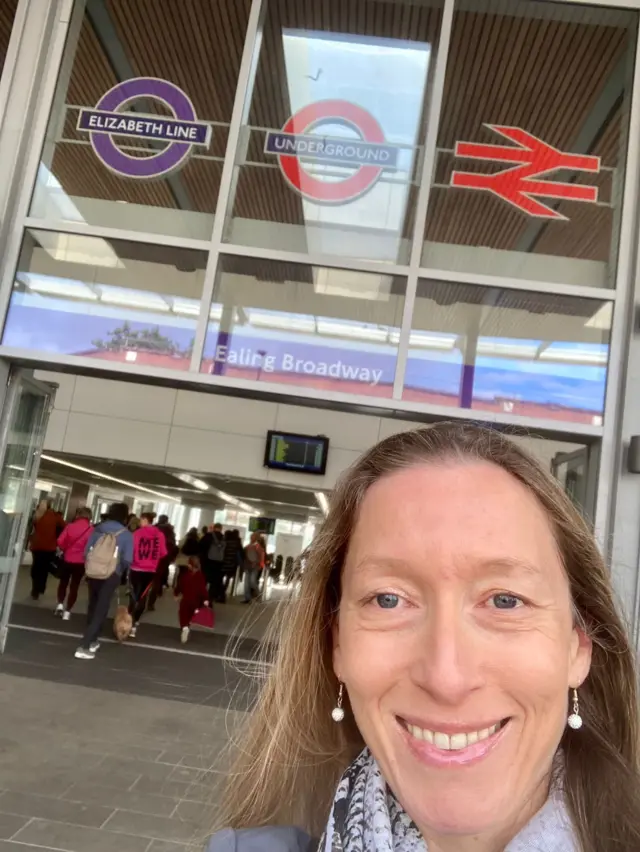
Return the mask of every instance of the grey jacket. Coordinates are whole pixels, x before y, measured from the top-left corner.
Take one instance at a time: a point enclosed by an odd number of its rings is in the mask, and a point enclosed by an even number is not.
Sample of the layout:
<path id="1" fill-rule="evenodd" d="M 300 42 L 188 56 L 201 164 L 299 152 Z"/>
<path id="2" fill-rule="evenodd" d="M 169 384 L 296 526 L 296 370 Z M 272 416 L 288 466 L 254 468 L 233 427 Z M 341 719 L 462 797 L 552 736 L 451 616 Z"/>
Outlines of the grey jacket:
<path id="1" fill-rule="evenodd" d="M 524 829 L 511 842 L 504 852 L 578 852 L 578 848 L 570 822 L 562 801 L 558 795 L 552 795 L 545 805 Z M 232 830 L 223 831 L 213 837 L 207 852 L 317 852 L 318 841 L 313 842 L 303 831 L 293 828 L 267 827 L 236 832 Z"/>
<path id="2" fill-rule="evenodd" d="M 268 827 L 238 831 L 228 829 L 216 834 L 212 839 L 207 852 L 315 852 L 318 844 L 314 844 L 308 836 L 299 829 L 286 827 Z"/>

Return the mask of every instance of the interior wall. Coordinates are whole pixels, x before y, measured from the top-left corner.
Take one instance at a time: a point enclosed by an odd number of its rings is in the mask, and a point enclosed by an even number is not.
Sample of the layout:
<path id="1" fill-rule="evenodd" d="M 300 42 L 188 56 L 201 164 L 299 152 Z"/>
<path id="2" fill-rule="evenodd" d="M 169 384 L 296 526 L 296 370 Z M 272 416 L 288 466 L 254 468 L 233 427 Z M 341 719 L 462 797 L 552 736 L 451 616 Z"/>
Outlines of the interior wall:
<path id="1" fill-rule="evenodd" d="M 58 384 L 58 389 L 45 440 L 45 451 L 70 453 L 166 467 L 187 472 L 201 472 L 274 482 L 312 489 L 332 489 L 339 475 L 364 451 L 387 436 L 422 424 L 358 414 L 332 411 L 162 387 L 42 371 L 36 371 L 36 377 Z M 326 475 L 322 477 L 266 469 L 263 465 L 266 434 L 269 428 L 330 437 L 330 448 Z M 523 441 L 548 467 L 557 451 L 571 451 L 575 445 L 530 438 Z"/>

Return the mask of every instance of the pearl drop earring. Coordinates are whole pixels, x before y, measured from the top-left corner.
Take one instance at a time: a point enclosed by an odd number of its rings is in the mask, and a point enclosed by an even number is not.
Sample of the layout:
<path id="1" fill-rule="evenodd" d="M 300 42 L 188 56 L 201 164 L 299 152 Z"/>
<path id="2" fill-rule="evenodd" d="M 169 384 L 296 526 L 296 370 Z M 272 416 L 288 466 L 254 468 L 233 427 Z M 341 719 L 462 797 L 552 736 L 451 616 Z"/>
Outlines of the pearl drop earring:
<path id="1" fill-rule="evenodd" d="M 568 726 L 574 730 L 579 730 L 584 723 L 579 711 L 579 702 L 577 690 L 574 688 L 573 693 L 572 712 L 568 719 Z"/>
<path id="2" fill-rule="evenodd" d="M 343 700 L 343 696 L 344 686 L 342 682 L 340 682 L 336 706 L 333 709 L 331 715 L 334 722 L 338 723 L 342 722 L 345 716 L 345 712 L 342 706 Z"/>

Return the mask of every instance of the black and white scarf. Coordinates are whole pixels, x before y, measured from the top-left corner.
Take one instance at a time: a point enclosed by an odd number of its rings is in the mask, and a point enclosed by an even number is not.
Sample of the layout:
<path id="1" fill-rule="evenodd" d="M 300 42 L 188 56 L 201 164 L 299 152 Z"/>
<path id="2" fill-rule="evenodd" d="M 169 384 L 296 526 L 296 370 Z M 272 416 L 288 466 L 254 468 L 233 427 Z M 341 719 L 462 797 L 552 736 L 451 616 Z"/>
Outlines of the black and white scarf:
<path id="1" fill-rule="evenodd" d="M 418 829 L 389 789 L 373 756 L 366 748 L 345 772 L 338 786 L 325 833 L 317 852 L 428 852 L 426 844 Z M 578 846 L 561 792 L 557 791 L 551 794 L 545 806 L 508 846 L 505 852 L 577 852 Z"/>
<path id="2" fill-rule="evenodd" d="M 396 800 L 386 784 L 377 763 L 366 748 L 346 771 L 338 786 L 326 831 L 319 847 L 319 852 L 396 852 L 426 852 L 426 846 L 418 829 Z"/>

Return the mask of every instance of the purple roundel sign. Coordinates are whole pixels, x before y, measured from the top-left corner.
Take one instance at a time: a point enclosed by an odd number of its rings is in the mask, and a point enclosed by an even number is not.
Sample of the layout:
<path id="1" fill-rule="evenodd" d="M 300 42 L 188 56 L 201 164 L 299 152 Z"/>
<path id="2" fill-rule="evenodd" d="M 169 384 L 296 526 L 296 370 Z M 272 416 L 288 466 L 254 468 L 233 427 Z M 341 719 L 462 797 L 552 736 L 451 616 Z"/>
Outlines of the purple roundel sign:
<path id="1" fill-rule="evenodd" d="M 138 179 L 150 179 L 165 176 L 181 168 L 190 156 L 194 146 L 209 147 L 212 125 L 198 120 L 191 100 L 178 86 L 167 80 L 151 77 L 138 77 L 118 84 L 105 93 L 93 109 L 81 109 L 76 128 L 89 133 L 93 150 L 105 166 L 118 175 Z M 160 141 L 168 143 L 163 149 L 145 156 L 132 156 L 115 145 L 114 136 Z M 139 99 L 159 101 L 172 112 L 173 117 L 127 112 L 125 107 Z"/>

